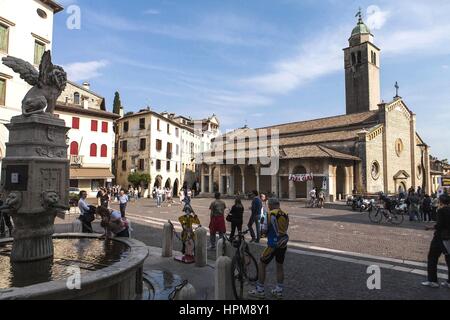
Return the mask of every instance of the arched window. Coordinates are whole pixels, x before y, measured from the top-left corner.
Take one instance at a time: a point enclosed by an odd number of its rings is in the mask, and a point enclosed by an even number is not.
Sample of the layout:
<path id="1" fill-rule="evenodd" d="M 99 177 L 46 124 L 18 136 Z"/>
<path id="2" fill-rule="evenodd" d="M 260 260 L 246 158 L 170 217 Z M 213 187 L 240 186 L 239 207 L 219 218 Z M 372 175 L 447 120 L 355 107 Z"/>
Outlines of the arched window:
<path id="1" fill-rule="evenodd" d="M 79 147 L 78 143 L 74 141 L 75 142 L 71 142 L 70 147 L 70 155 L 73 156 L 78 156 L 79 152 Z"/>
<path id="2" fill-rule="evenodd" d="M 351 57 L 351 61 L 352 65 L 355 65 L 356 63 L 356 57 L 354 52 L 352 52 Z"/>
<path id="3" fill-rule="evenodd" d="M 377 65 L 377 55 L 375 51 L 373 54 L 373 61 L 374 59 L 373 64 L 376 65 Z"/>
<path id="4" fill-rule="evenodd" d="M 97 145 L 95 144 L 91 144 L 90 149 L 90 156 L 93 157 L 97 157 Z"/>
<path id="5" fill-rule="evenodd" d="M 101 156 L 102 158 L 106 158 L 108 153 L 107 147 L 108 146 L 104 144 L 104 145 L 101 146 Z"/>
<path id="6" fill-rule="evenodd" d="M 358 51 L 357 56 L 357 60 L 358 64 L 362 63 L 362 55 L 361 51 Z"/>
<path id="7" fill-rule="evenodd" d="M 74 104 L 79 105 L 80 103 L 80 93 L 76 92 L 74 94 Z"/>

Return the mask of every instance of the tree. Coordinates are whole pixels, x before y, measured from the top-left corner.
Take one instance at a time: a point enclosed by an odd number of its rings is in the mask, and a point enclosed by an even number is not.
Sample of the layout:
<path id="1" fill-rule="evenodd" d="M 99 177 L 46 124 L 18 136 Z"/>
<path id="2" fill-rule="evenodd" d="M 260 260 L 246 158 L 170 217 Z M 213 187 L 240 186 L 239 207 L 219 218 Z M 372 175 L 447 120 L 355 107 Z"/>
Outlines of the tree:
<path id="1" fill-rule="evenodd" d="M 120 101 L 120 96 L 119 92 L 116 91 L 115 93 L 113 105 L 113 113 L 117 114 L 118 116 L 120 113 L 120 111 L 122 107 L 121 100 Z"/>
<path id="2" fill-rule="evenodd" d="M 142 184 L 148 185 L 151 181 L 151 177 L 149 174 L 145 173 L 133 172 L 135 173 L 131 173 L 128 177 L 128 182 L 131 184 L 135 187 L 137 187 Z"/>

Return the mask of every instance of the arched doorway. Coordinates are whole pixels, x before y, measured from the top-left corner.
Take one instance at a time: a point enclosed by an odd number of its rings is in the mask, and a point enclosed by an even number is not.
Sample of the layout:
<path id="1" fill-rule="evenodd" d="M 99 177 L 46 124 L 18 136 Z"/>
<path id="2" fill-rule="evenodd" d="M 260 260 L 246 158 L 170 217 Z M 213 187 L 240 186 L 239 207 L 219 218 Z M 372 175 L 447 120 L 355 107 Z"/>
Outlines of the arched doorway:
<path id="1" fill-rule="evenodd" d="M 212 192 L 215 193 L 219 192 L 220 178 L 219 171 L 220 171 L 218 167 L 214 167 L 212 170 L 212 177 L 213 177 L 212 181 L 213 185 L 212 186 Z"/>
<path id="2" fill-rule="evenodd" d="M 174 183 L 173 190 L 173 196 L 176 197 L 178 196 L 179 188 L 180 190 L 179 186 L 179 182 L 177 178 Z"/>
<path id="3" fill-rule="evenodd" d="M 233 180 L 234 192 L 235 194 L 239 194 L 243 192 L 242 187 L 242 176 L 241 169 L 239 166 L 235 166 L 234 168 L 233 166 L 232 173 Z"/>
<path id="4" fill-rule="evenodd" d="M 158 188 L 162 186 L 162 178 L 161 176 L 157 176 L 155 180 L 154 187 L 157 187 Z"/>
<path id="5" fill-rule="evenodd" d="M 306 181 L 304 182 L 294 182 L 295 186 L 296 194 L 296 198 L 307 198 L 307 183 Z M 306 168 L 303 166 L 298 166 L 294 169 L 293 174 L 306 174 L 307 172 Z"/>
<path id="6" fill-rule="evenodd" d="M 163 186 L 167 189 L 170 189 L 172 187 L 170 178 L 169 177 L 166 181 L 165 186 Z"/>
<path id="7" fill-rule="evenodd" d="M 244 175 L 245 177 L 245 193 L 249 193 L 256 190 L 257 191 L 259 192 L 259 190 L 257 190 L 256 179 L 256 170 L 254 166 L 252 165 L 247 167 L 246 166 Z"/>
<path id="8" fill-rule="evenodd" d="M 341 196 L 340 200 L 341 199 L 344 199 L 346 195 L 346 171 L 345 167 L 341 166 L 338 166 L 336 170 L 336 195 L 338 198 L 340 194 Z"/>

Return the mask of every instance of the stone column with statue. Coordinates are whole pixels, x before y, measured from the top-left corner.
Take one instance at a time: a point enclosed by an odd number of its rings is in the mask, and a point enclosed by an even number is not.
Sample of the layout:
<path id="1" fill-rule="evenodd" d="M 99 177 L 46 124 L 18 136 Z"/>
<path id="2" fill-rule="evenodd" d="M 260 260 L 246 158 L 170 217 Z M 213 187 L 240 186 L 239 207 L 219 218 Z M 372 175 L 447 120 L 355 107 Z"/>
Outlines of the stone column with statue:
<path id="1" fill-rule="evenodd" d="M 11 68 L 32 87 L 22 101 L 22 115 L 11 118 L 11 123 L 6 126 L 9 131 L 9 142 L 6 146 L 6 155 L 2 163 L 2 182 L 1 187 L 6 197 L 4 206 L 0 210 L 7 210 L 14 222 L 14 230 L 12 235 L 14 239 L 11 257 L 12 262 L 26 262 L 42 260 L 53 257 L 53 246 L 54 222 L 57 214 L 68 209 L 69 165 L 66 140 L 68 129 L 63 121 L 55 116 L 54 112 L 57 99 L 66 86 L 67 78 L 66 74 L 62 68 L 52 64 L 50 50 L 44 53 L 38 72 L 29 62 L 9 56 L 2 59 L 3 64 Z"/>

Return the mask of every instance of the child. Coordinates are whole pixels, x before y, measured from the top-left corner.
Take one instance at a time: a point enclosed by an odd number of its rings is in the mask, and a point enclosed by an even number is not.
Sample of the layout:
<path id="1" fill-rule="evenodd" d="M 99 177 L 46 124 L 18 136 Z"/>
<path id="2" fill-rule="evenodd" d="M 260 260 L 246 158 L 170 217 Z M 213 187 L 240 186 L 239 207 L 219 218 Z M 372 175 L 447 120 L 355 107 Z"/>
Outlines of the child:
<path id="1" fill-rule="evenodd" d="M 183 256 L 181 259 L 181 262 L 188 263 L 194 263 L 194 246 L 195 234 L 193 228 L 193 224 L 200 225 L 200 221 L 198 217 L 193 210 L 191 206 L 188 204 L 183 208 L 184 215 L 179 217 L 179 221 L 182 227 L 181 240 L 183 242 L 183 246 L 182 250 Z"/>

